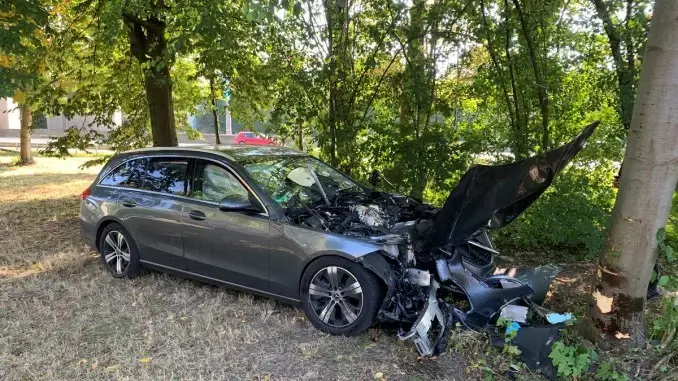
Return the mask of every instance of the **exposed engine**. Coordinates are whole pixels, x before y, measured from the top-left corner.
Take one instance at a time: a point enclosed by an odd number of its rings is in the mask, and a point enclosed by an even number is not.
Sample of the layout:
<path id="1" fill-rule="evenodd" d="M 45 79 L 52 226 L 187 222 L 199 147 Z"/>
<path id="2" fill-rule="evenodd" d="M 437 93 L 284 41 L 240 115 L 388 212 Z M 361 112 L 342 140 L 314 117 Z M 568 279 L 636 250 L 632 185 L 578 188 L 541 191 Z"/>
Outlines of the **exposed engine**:
<path id="1" fill-rule="evenodd" d="M 413 248 L 418 240 L 420 234 L 429 226 L 429 222 L 435 215 L 437 210 L 410 197 L 379 192 L 365 192 L 361 189 L 352 189 L 337 194 L 332 200 L 330 204 L 319 202 L 314 205 L 306 205 L 297 198 L 292 198 L 288 203 L 285 214 L 295 223 L 301 225 L 345 235 L 366 239 L 384 245 L 385 249 L 392 257 L 397 258 L 404 253 L 410 256 L 405 264 L 413 260 Z"/>

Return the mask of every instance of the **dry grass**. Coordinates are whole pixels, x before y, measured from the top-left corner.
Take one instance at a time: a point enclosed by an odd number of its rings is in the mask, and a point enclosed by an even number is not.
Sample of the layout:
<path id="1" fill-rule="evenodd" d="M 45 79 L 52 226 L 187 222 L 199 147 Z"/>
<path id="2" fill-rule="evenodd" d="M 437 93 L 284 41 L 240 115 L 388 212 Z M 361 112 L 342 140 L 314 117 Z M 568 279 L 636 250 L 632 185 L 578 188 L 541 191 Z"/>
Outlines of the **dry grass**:
<path id="1" fill-rule="evenodd" d="M 103 269 L 95 253 L 85 247 L 79 236 L 77 224 L 78 195 L 92 180 L 97 169 L 81 172 L 76 168 L 88 158 L 61 160 L 38 157 L 36 166 L 19 168 L 6 165 L 13 157 L 0 156 L 0 380 L 192 380 L 233 379 L 360 380 L 385 379 L 393 380 L 464 379 L 477 378 L 477 373 L 466 374 L 470 346 L 481 352 L 483 347 L 451 344 L 451 352 L 436 360 L 419 361 L 412 343 L 398 341 L 391 332 L 380 332 L 378 341 L 374 342 L 375 330 L 354 338 L 331 337 L 315 330 L 297 308 L 260 298 L 157 273 L 153 273 L 131 281 L 113 279 Z M 455 346 L 463 353 L 454 353 Z"/>

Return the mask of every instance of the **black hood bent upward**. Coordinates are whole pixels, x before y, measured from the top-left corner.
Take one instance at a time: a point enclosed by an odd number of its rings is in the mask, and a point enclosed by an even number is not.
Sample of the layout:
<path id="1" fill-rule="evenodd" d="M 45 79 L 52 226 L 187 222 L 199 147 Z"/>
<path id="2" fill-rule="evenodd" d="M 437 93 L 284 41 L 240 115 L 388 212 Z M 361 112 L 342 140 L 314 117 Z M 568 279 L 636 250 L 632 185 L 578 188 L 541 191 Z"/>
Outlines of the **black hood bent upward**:
<path id="1" fill-rule="evenodd" d="M 443 206 L 436 216 L 423 244 L 423 250 L 432 250 L 448 244 L 454 245 L 461 244 L 489 223 L 492 228 L 505 226 L 512 221 L 532 204 L 550 185 L 555 177 L 574 157 L 582 148 L 600 122 L 596 121 L 585 127 L 581 133 L 569 143 L 551 151 L 509 164 L 493 166 L 479 165 L 474 166 L 465 173 L 458 184 L 451 192 Z"/>

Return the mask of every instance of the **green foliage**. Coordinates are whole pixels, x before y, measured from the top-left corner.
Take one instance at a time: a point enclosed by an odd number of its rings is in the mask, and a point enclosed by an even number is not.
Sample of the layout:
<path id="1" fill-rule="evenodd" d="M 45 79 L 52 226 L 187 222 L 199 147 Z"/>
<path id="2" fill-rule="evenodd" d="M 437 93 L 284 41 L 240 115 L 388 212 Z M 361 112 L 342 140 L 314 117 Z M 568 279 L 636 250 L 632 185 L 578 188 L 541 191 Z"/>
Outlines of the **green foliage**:
<path id="1" fill-rule="evenodd" d="M 674 248 L 678 248 L 678 183 L 676 187 L 676 192 L 674 192 L 673 201 L 669 216 L 669 219 L 666 226 L 666 238 L 667 244 L 671 245 Z"/>
<path id="2" fill-rule="evenodd" d="M 665 350 L 678 351 L 678 297 L 675 293 L 664 297 L 661 306 L 661 313 L 657 315 L 652 323 L 651 332 L 652 337 L 660 340 L 660 347 Z M 669 291 L 678 291 L 678 266 L 674 248 L 668 243 L 665 229 L 660 229 L 657 233 L 659 258 L 664 274 L 661 275 L 658 281 L 659 286 Z"/>
<path id="3" fill-rule="evenodd" d="M 599 364 L 595 374 L 594 378 L 599 381 L 629 381 L 630 377 L 624 372 L 619 372 L 615 367 L 614 362 L 606 361 Z"/>
<path id="4" fill-rule="evenodd" d="M 597 355 L 594 351 L 589 350 L 582 346 L 572 346 L 564 344 L 562 341 L 558 341 L 553 344 L 551 352 L 549 356 L 552 360 L 557 372 L 558 376 L 576 380 L 581 378 L 588 370 L 592 362 L 597 359 Z"/>
<path id="5" fill-rule="evenodd" d="M 661 263 L 665 264 L 665 267 L 670 271 L 666 274 L 661 275 L 658 281 L 658 285 L 664 288 L 672 290 L 678 290 L 678 275 L 671 272 L 676 270 L 676 263 L 678 259 L 675 251 L 671 244 L 667 241 L 666 230 L 662 227 L 657 233 L 659 259 Z"/>
<path id="6" fill-rule="evenodd" d="M 0 97 L 13 97 L 17 91 L 24 91 L 34 85 L 39 79 L 43 66 L 41 58 L 45 46 L 49 44 L 46 31 L 46 27 L 48 15 L 47 2 L 36 0 L 23 0 L 21 1 L 4 1 L 0 3 L 0 79 Z"/>
<path id="7" fill-rule="evenodd" d="M 660 341 L 660 348 L 670 351 L 678 351 L 678 297 L 673 296 L 671 297 L 665 297 L 661 304 L 661 311 L 654 320 L 650 328 L 651 332 L 651 337 Z"/>
<path id="8" fill-rule="evenodd" d="M 497 232 L 497 240 L 501 248 L 541 252 L 546 250 L 569 251 L 575 253 L 583 253 L 591 256 L 597 255 L 602 247 L 605 230 L 609 222 L 614 201 L 614 190 L 612 186 L 612 178 L 615 172 L 611 164 L 601 161 L 599 165 L 593 168 L 580 162 L 567 168 L 554 182 L 551 188 L 515 222 Z"/>

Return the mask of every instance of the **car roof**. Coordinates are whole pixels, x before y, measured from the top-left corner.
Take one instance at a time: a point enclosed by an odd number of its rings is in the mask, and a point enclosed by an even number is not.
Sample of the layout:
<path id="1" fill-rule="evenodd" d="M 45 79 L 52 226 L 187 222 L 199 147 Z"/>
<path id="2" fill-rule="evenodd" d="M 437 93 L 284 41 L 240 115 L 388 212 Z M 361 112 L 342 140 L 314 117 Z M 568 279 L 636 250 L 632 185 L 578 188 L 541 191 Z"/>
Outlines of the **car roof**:
<path id="1" fill-rule="evenodd" d="M 272 157 L 293 156 L 308 156 L 307 154 L 292 148 L 280 146 L 231 145 L 222 145 L 207 144 L 201 145 L 178 147 L 154 147 L 138 149 L 124 152 L 120 155 L 135 155 L 147 153 L 150 154 L 163 154 L 161 153 L 174 154 L 180 153 L 191 154 L 201 153 L 210 154 L 219 154 L 226 157 L 231 160 L 237 162 L 243 159 L 254 157 L 264 157 L 268 156 Z"/>

